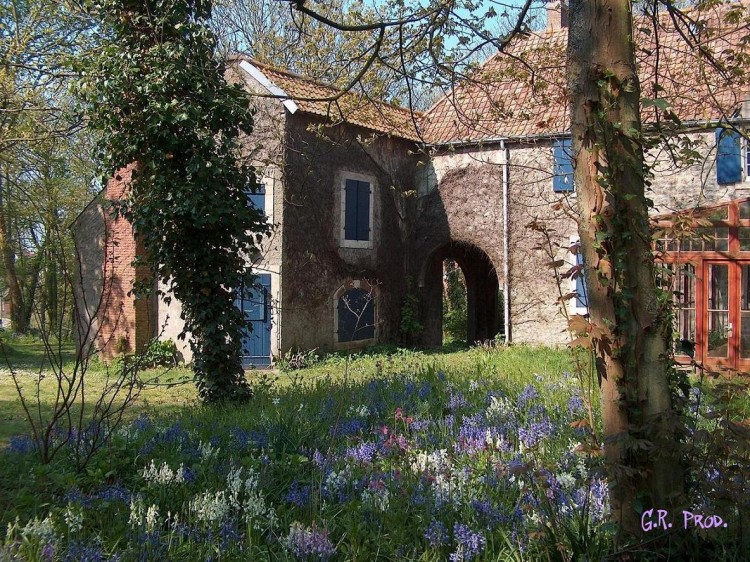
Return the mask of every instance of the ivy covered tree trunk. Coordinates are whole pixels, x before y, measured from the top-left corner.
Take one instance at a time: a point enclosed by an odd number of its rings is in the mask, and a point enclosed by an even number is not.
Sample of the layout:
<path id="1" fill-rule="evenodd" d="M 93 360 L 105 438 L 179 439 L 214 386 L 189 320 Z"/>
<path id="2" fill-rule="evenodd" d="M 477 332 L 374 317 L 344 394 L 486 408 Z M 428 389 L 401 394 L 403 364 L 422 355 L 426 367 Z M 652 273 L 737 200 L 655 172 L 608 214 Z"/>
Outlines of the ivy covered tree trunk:
<path id="1" fill-rule="evenodd" d="M 571 0 L 568 52 L 568 85 L 571 97 L 571 127 L 576 189 L 580 214 L 579 228 L 591 314 L 590 322 L 574 317 L 574 329 L 593 345 L 600 381 L 606 455 L 611 485 L 613 514 L 625 532 L 640 532 L 640 510 L 650 508 L 667 509 L 680 501 L 683 477 L 679 460 L 679 419 L 673 409 L 669 380 L 671 369 L 669 352 L 670 330 L 665 304 L 657 291 L 644 190 L 644 161 L 639 110 L 640 91 L 632 41 L 632 17 L 629 0 Z"/>
<path id="2" fill-rule="evenodd" d="M 225 65 L 215 57 L 216 39 L 207 26 L 212 3 L 177 0 L 152 0 L 140 1 L 102 0 L 94 6 L 108 40 L 97 58 L 85 67 L 90 80 L 82 85 L 82 93 L 89 103 L 91 125 L 103 132 L 102 150 L 109 174 L 133 162 L 137 162 L 128 200 L 116 202 L 116 210 L 132 223 L 155 276 L 169 288 L 165 298 L 176 297 L 181 303 L 186 332 L 190 332 L 196 382 L 201 397 L 208 401 L 240 401 L 250 394 L 240 360 L 241 340 L 245 325 L 243 316 L 234 305 L 235 291 L 250 282 L 246 259 L 257 252 L 256 244 L 269 229 L 262 213 L 247 204 L 247 193 L 258 188 L 252 167 L 240 159 L 240 135 L 252 133 L 252 110 L 240 85 L 230 87 L 224 79 Z M 135 287 L 142 294 L 147 287 Z"/>

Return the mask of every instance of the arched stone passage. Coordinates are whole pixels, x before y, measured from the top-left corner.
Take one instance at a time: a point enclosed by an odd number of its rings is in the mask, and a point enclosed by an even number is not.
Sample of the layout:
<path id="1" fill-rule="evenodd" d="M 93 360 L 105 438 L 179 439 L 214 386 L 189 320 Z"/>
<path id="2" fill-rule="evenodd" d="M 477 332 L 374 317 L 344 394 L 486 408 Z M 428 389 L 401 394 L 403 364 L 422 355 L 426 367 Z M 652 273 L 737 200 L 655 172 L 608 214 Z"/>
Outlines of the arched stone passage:
<path id="1" fill-rule="evenodd" d="M 422 267 L 420 281 L 424 321 L 423 344 L 430 346 L 438 346 L 442 344 L 442 336 L 443 260 L 448 259 L 454 260 L 462 270 L 466 282 L 467 296 L 467 343 L 471 344 L 477 341 L 484 341 L 494 338 L 501 326 L 501 315 L 498 302 L 499 284 L 497 273 L 489 256 L 480 248 L 472 244 L 456 241 L 452 241 L 432 251 Z"/>

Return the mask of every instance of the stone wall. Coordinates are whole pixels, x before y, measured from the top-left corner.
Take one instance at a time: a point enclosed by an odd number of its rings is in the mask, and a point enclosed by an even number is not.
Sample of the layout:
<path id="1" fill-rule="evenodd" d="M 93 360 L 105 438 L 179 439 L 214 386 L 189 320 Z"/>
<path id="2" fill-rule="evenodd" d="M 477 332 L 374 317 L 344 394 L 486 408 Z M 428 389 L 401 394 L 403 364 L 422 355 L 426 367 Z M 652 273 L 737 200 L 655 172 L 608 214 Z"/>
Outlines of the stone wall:
<path id="1" fill-rule="evenodd" d="M 341 287 L 353 281 L 368 281 L 377 286 L 376 337 L 379 341 L 397 341 L 399 337 L 400 311 L 405 289 L 405 250 L 408 231 L 404 193 L 415 189 L 416 162 L 409 154 L 413 144 L 346 125 L 328 126 L 322 118 L 297 114 L 288 118 L 287 139 L 284 174 L 285 194 L 284 200 L 282 298 L 284 314 L 281 333 L 281 349 L 314 349 L 329 350 L 337 347 L 335 329 L 335 296 Z M 341 245 L 341 182 L 352 174 L 367 178 L 371 183 L 374 194 L 371 248 L 348 248 Z"/>

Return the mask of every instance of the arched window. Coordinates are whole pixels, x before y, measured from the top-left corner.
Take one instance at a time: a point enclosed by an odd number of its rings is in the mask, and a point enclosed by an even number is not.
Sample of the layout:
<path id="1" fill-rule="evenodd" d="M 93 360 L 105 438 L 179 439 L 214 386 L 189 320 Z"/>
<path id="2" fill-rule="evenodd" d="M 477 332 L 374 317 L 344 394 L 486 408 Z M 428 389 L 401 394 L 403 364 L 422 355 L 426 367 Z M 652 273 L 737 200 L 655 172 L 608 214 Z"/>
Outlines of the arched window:
<path id="1" fill-rule="evenodd" d="M 373 292 L 357 287 L 351 287 L 338 297 L 337 304 L 337 339 L 339 343 L 375 339 L 375 296 Z"/>

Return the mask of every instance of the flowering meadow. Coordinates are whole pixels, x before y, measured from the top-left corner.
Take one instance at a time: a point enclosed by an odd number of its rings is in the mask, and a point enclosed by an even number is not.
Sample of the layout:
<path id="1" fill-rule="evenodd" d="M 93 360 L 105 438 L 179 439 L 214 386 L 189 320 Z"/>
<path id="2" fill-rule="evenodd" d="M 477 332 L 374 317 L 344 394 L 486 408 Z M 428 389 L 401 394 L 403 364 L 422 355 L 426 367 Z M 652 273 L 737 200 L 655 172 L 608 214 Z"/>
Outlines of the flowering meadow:
<path id="1" fill-rule="evenodd" d="M 473 560 L 600 560 L 612 549 L 613 527 L 608 522 L 608 494 L 599 451 L 590 446 L 590 431 L 577 377 L 566 371 L 537 371 L 522 376 L 505 374 L 489 356 L 475 354 L 475 367 L 447 373 L 435 364 L 393 373 L 381 368 L 377 376 L 338 379 L 325 377 L 307 383 L 302 375 L 289 384 L 257 384 L 254 400 L 246 407 L 182 409 L 172 414 L 143 414 L 117 431 L 115 439 L 79 474 L 64 450 L 49 466 L 37 463 L 31 439 L 15 436 L 1 456 L 5 530 L 0 530 L 0 560 L 364 560 L 464 561 Z"/>

